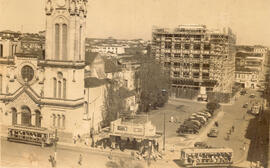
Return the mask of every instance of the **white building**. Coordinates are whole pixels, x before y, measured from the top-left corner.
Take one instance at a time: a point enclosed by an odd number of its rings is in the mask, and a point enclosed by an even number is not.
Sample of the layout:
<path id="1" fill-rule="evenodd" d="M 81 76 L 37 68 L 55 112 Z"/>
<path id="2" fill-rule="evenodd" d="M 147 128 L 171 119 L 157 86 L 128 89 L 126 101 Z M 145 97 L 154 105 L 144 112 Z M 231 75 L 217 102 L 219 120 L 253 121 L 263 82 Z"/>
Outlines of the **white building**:
<path id="1" fill-rule="evenodd" d="M 30 53 L 20 53 L 12 54 L 10 48 L 1 47 L 0 70 L 0 94 L 1 122 L 3 127 L 10 125 L 22 125 L 30 127 L 44 127 L 50 129 L 58 129 L 60 139 L 66 137 L 71 140 L 74 133 L 84 134 L 89 133 L 91 128 L 98 129 L 99 125 L 102 120 L 101 113 L 101 107 L 104 97 L 104 81 L 100 78 L 102 74 L 102 67 L 104 72 L 104 68 L 101 61 L 96 57 L 92 62 L 88 62 L 86 68 L 85 55 L 85 41 L 87 4 L 87 0 L 68 0 L 64 1 L 54 0 L 46 0 L 46 6 L 45 10 L 46 14 L 46 44 L 45 42 L 46 53 L 44 57 L 40 57 Z M 91 71 L 90 75 L 86 77 L 86 70 Z M 96 80 L 100 81 L 98 85 L 92 85 Z M 7 44 L 0 42 L 5 46 Z"/>

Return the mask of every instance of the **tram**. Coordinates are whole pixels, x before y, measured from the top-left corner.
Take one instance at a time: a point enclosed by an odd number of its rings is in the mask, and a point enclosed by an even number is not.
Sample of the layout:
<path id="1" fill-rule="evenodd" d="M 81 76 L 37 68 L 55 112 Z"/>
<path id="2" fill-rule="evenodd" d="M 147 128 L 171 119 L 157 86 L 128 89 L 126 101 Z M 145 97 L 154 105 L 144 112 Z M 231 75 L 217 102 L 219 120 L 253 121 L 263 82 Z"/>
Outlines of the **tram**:
<path id="1" fill-rule="evenodd" d="M 181 164 L 185 167 L 222 167 L 226 168 L 231 166 L 233 163 L 232 158 L 233 160 L 233 150 L 230 148 L 185 148 L 181 150 L 180 156 Z"/>
<path id="2" fill-rule="evenodd" d="M 26 126 L 17 125 L 13 125 L 8 127 L 8 135 L 7 140 L 9 141 L 18 142 L 36 145 L 47 146 L 51 145 L 54 141 L 54 133 L 45 128 L 32 127 Z"/>

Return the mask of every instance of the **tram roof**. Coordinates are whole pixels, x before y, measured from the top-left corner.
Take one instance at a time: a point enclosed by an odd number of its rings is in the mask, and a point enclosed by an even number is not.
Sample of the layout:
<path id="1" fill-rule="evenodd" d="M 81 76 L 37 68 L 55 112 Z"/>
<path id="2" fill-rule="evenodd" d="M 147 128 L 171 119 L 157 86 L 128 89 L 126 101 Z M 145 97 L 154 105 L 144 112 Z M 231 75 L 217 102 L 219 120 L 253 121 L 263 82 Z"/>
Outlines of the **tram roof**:
<path id="1" fill-rule="evenodd" d="M 43 133 L 46 132 L 46 133 L 50 132 L 48 129 L 44 128 L 40 127 L 42 128 L 34 127 L 23 126 L 17 125 L 13 125 L 15 126 L 9 126 L 8 129 L 13 129 L 25 131 L 41 132 Z"/>
<path id="2" fill-rule="evenodd" d="M 185 148 L 181 150 L 181 152 L 184 151 L 182 152 L 189 153 L 210 153 L 225 152 L 232 152 L 234 151 L 230 148 L 203 148 L 205 149 L 199 148 Z"/>

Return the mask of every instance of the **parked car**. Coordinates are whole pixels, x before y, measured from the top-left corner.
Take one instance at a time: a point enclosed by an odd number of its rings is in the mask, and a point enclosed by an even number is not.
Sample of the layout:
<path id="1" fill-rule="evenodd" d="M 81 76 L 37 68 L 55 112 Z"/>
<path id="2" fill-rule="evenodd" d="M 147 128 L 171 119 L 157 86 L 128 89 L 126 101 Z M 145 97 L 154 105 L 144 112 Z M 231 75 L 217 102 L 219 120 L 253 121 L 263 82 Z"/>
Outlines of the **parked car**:
<path id="1" fill-rule="evenodd" d="M 186 120 L 184 123 L 184 125 L 187 125 L 187 123 L 191 123 L 196 126 L 196 127 L 201 128 L 202 124 L 198 121 L 193 119 L 191 120 Z"/>
<path id="2" fill-rule="evenodd" d="M 192 118 L 192 116 L 196 117 L 201 118 L 206 122 L 207 121 L 207 117 L 204 116 L 199 114 L 195 114 L 191 116 Z"/>
<path id="3" fill-rule="evenodd" d="M 240 95 L 244 95 L 248 93 L 247 92 L 246 90 L 242 90 L 241 92 L 240 90 Z"/>
<path id="4" fill-rule="evenodd" d="M 189 118 L 188 120 L 192 120 L 199 121 L 201 125 L 203 125 L 207 122 L 206 121 L 199 117 L 191 117 L 193 118 Z"/>
<path id="5" fill-rule="evenodd" d="M 212 117 L 211 113 L 210 113 L 207 111 L 203 111 L 199 113 L 204 113 L 205 114 L 209 117 Z"/>
<path id="6" fill-rule="evenodd" d="M 218 135 L 218 129 L 216 128 L 212 128 L 208 134 L 207 133 L 208 137 L 217 137 Z"/>
<path id="7" fill-rule="evenodd" d="M 196 114 L 203 116 L 208 120 L 210 117 L 208 114 L 201 112 L 197 112 Z"/>
<path id="8" fill-rule="evenodd" d="M 195 142 L 194 147 L 199 148 L 208 148 L 209 146 L 204 142 Z"/>
<path id="9" fill-rule="evenodd" d="M 252 94 L 248 97 L 253 98 L 257 97 L 253 94 Z"/>
<path id="10" fill-rule="evenodd" d="M 247 108 L 248 107 L 248 103 L 245 103 L 243 106 L 243 108 Z"/>

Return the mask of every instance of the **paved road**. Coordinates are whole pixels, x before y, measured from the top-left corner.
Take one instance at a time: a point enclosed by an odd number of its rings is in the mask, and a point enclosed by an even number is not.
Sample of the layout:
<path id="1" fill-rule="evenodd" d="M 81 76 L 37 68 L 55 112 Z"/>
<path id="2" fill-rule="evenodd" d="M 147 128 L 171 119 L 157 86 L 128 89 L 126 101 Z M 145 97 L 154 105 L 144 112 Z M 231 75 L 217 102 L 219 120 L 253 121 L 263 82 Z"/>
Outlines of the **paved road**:
<path id="1" fill-rule="evenodd" d="M 213 138 L 207 137 L 205 140 L 208 144 L 215 147 L 216 146 L 220 146 L 229 147 L 233 149 L 234 153 L 234 161 L 245 160 L 247 159 L 247 150 L 248 152 L 250 142 L 251 142 L 249 137 L 247 137 L 247 130 L 250 123 L 250 121 L 254 120 L 255 117 L 249 114 L 247 114 L 247 110 L 250 109 L 251 105 L 250 103 L 247 109 L 242 107 L 245 103 L 249 102 L 254 99 L 249 98 L 249 94 L 244 96 L 240 96 L 233 105 L 227 106 L 223 106 L 224 115 L 223 117 L 219 122 L 219 134 L 217 138 Z M 256 96 L 255 100 L 262 100 L 261 96 L 260 98 L 260 93 L 255 91 L 249 91 L 249 93 L 254 93 Z M 230 134 L 229 139 L 227 139 L 229 130 L 232 128 L 233 125 L 235 127 L 234 131 Z"/>
<path id="2" fill-rule="evenodd" d="M 1 141 L 1 166 L 4 167 L 17 168 L 21 168 L 25 167 L 30 168 L 51 167 L 49 160 L 49 155 L 54 155 L 54 148 L 52 147 L 40 148 L 42 147 L 25 144 L 10 142 L 2 138 Z M 78 167 L 79 155 L 82 154 L 82 167 L 105 168 L 106 164 L 109 160 L 108 158 L 108 154 L 101 153 L 89 152 L 86 150 L 80 149 L 82 150 L 77 150 L 71 149 L 67 147 L 61 147 L 59 146 L 57 150 L 57 159 L 58 165 L 57 163 L 58 168 L 67 168 Z M 113 158 L 118 158 L 119 156 L 113 154 Z M 121 158 L 125 158 L 123 155 Z"/>

